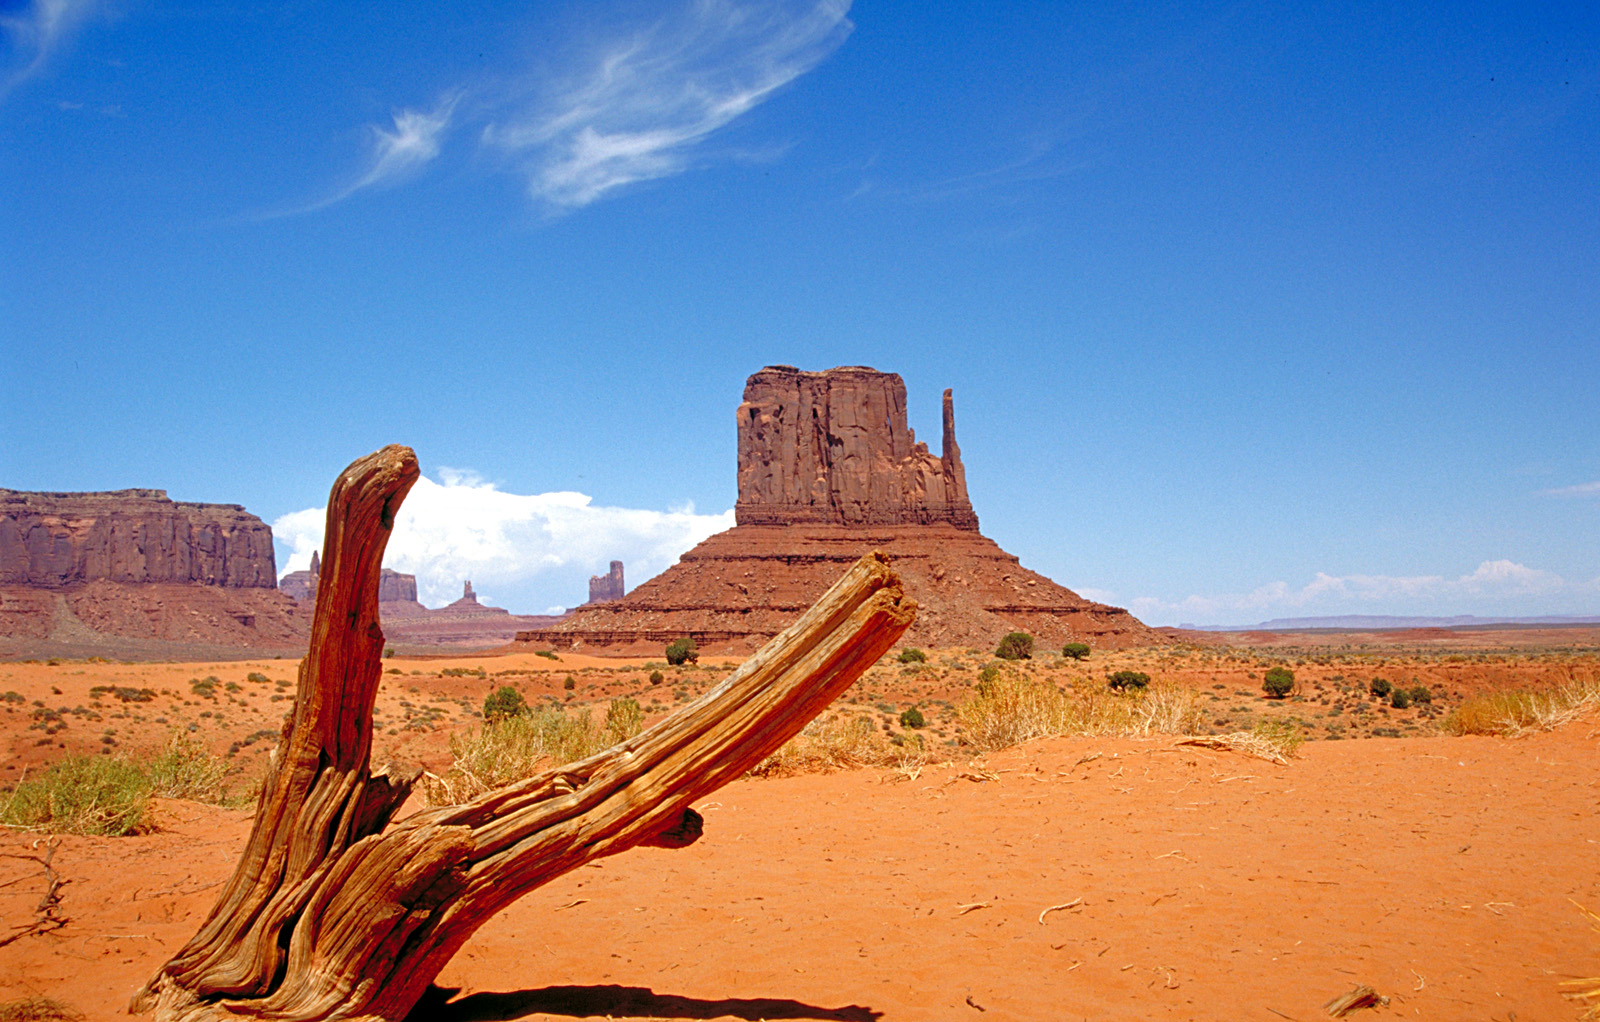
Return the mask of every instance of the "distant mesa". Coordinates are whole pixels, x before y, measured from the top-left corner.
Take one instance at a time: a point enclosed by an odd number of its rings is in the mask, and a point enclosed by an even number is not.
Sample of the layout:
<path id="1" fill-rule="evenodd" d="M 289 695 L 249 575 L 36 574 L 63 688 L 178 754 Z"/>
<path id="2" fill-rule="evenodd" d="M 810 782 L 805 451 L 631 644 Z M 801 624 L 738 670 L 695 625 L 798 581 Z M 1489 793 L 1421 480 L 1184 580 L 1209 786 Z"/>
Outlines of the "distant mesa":
<path id="1" fill-rule="evenodd" d="M 885 550 L 921 610 L 906 642 L 911 645 L 989 648 L 1008 630 L 1028 630 L 1045 646 L 1083 640 L 1098 648 L 1158 644 L 1168 640 L 1121 609 L 1089 601 L 1028 569 L 980 533 L 955 435 L 953 394 L 944 392 L 941 453 L 934 455 L 907 427 L 905 385 L 900 376 L 857 365 L 810 373 L 788 366 L 769 366 L 749 377 L 737 413 L 738 452 L 735 527 L 706 539 L 665 572 L 617 600 L 587 604 L 558 625 L 517 633 L 519 643 L 633 653 L 653 652 L 672 639 L 690 635 L 706 649 L 732 652 L 752 650 L 792 622 L 859 556 L 875 548 Z"/>
<path id="2" fill-rule="evenodd" d="M 277 590 L 271 527 L 239 505 L 175 502 L 163 490 L 143 489 L 91 492 L 29 492 L 0 489 L 0 638 L 48 642 L 91 652 L 113 640 L 183 643 L 198 647 L 290 648 L 304 644 L 310 618 Z"/>
<path id="3" fill-rule="evenodd" d="M 520 630 L 551 626 L 563 620 L 563 616 L 513 615 L 503 608 L 486 606 L 480 603 L 470 580 L 464 581 L 462 597 L 443 608 L 431 609 L 419 602 L 416 576 L 383 568 L 379 580 L 379 615 L 386 642 L 417 645 L 463 646 L 481 648 L 509 643 Z M 320 554 L 314 550 L 309 569 L 286 574 L 279 584 L 280 589 L 309 607 L 314 604 L 320 573 Z"/>
<path id="4" fill-rule="evenodd" d="M 610 570 L 606 575 L 592 576 L 589 580 L 589 594 L 588 603 L 592 604 L 616 601 L 622 599 L 625 594 L 624 575 L 624 566 L 622 561 L 614 560 L 610 562 Z"/>

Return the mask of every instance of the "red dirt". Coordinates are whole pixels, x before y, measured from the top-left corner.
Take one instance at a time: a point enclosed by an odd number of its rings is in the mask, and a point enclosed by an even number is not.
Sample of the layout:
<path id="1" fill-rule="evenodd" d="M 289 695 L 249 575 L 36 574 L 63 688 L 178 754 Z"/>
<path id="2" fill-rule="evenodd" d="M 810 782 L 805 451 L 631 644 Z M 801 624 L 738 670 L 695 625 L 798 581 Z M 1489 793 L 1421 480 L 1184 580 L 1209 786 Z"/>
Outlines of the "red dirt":
<path id="1" fill-rule="evenodd" d="M 702 805 L 707 836 L 686 851 L 642 849 L 580 869 L 531 895 L 481 929 L 440 977 L 441 999 L 414 1017 L 431 1019 L 706 1018 L 952 1019 L 1319 1019 L 1324 1001 L 1364 982 L 1392 999 L 1369 1017 L 1572 1019 L 1557 981 L 1600 972 L 1600 941 L 1569 900 L 1600 906 L 1600 836 L 1595 833 L 1596 721 L 1518 740 L 1444 737 L 1308 744 L 1288 767 L 1159 741 L 1056 739 L 901 779 L 875 771 L 736 782 Z M 248 827 L 248 813 L 168 801 L 158 808 L 159 832 L 126 839 L 57 838 L 65 928 L 0 946 L 0 1002 L 43 994 L 99 1019 L 119 1015 L 130 993 L 192 933 L 234 860 Z M 0 927 L 29 923 L 43 887 L 39 839 L 11 831 L 0 838 Z"/>

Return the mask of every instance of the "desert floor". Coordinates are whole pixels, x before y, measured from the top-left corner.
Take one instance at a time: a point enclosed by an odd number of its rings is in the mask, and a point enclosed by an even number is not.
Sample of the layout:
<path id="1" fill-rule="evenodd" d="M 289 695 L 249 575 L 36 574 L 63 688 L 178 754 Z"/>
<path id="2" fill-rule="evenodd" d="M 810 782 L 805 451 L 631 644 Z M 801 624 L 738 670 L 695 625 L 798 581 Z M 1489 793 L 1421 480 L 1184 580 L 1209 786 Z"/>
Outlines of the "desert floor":
<path id="1" fill-rule="evenodd" d="M 1600 940 L 1574 903 L 1600 909 L 1600 719 L 1516 739 L 1432 734 L 1438 713 L 1471 690 L 1594 675 L 1595 655 L 1567 650 L 1478 654 L 1380 651 L 1353 657 L 1204 650 L 1120 655 L 1037 668 L 1067 674 L 1135 665 L 1201 689 L 1221 730 L 1267 715 L 1292 714 L 1321 738 L 1333 722 L 1346 740 L 1308 742 L 1287 765 L 1176 744 L 1172 737 L 1050 739 L 982 757 L 957 746 L 918 774 L 880 769 L 735 782 L 702 804 L 707 834 L 687 850 L 637 849 L 555 880 L 484 926 L 439 978 L 438 996 L 418 1009 L 416 1019 L 1317 1019 L 1327 999 L 1365 983 L 1391 999 L 1364 1017 L 1521 1020 L 1576 1018 L 1557 983 L 1600 973 Z M 249 810 L 161 801 L 148 834 L 109 840 L 0 830 L 0 940 L 28 925 L 54 870 L 65 926 L 0 945 L 0 1002 L 47 995 L 97 1019 L 121 1015 L 131 993 L 195 931 L 249 831 Z M 0 663 L 5 782 L 70 750 L 152 751 L 174 727 L 202 738 L 237 765 L 241 786 L 258 770 L 291 698 L 292 660 L 220 664 Z M 377 754 L 441 765 L 489 688 L 510 681 L 531 699 L 587 704 L 630 693 L 661 714 L 720 678 L 721 670 L 673 671 L 652 687 L 645 664 L 562 656 L 560 663 L 529 655 L 389 662 Z M 936 730 L 983 658 L 953 650 L 914 670 L 886 663 L 846 698 L 851 710 L 889 718 L 910 702 L 927 706 Z M 1357 691 L 1373 673 L 1437 688 L 1432 707 L 1388 713 Z M 1263 700 L 1251 675 L 1273 662 L 1297 663 L 1298 701 Z M 217 677 L 206 696 L 190 682 Z"/>

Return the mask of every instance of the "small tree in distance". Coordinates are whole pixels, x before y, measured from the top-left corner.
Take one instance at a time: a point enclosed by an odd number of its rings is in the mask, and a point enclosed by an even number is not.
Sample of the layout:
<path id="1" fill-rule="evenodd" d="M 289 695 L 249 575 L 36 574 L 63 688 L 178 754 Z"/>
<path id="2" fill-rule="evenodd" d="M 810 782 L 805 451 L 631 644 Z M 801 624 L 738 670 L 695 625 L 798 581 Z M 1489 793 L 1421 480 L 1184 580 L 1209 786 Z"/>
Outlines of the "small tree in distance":
<path id="1" fill-rule="evenodd" d="M 1264 673 L 1262 687 L 1269 697 L 1280 699 L 1285 698 L 1294 687 L 1294 674 L 1290 669 L 1280 666 L 1269 669 Z"/>
<path id="2" fill-rule="evenodd" d="M 1150 681 L 1150 677 L 1147 673 L 1130 670 L 1120 670 L 1111 675 L 1108 681 L 1108 686 L 1114 690 L 1123 691 L 1130 689 L 1143 689 L 1147 687 Z"/>
<path id="3" fill-rule="evenodd" d="M 527 712 L 527 706 L 524 698 L 518 690 L 510 686 L 502 686 L 486 698 L 483 707 L 483 715 L 486 721 L 491 723 L 521 715 Z"/>
<path id="4" fill-rule="evenodd" d="M 1062 657 L 1077 660 L 1082 660 L 1087 658 L 1091 652 L 1090 648 L 1086 643 L 1076 642 L 1069 642 L 1064 645 L 1062 649 Z"/>
<path id="5" fill-rule="evenodd" d="M 998 659 L 1012 660 L 1031 659 L 1034 640 L 1030 634 L 1018 631 L 1013 631 L 1002 638 L 994 654 Z"/>
<path id="6" fill-rule="evenodd" d="M 698 655 L 694 641 L 691 637 L 684 637 L 673 641 L 665 647 L 665 657 L 669 665 L 680 666 L 698 661 Z"/>

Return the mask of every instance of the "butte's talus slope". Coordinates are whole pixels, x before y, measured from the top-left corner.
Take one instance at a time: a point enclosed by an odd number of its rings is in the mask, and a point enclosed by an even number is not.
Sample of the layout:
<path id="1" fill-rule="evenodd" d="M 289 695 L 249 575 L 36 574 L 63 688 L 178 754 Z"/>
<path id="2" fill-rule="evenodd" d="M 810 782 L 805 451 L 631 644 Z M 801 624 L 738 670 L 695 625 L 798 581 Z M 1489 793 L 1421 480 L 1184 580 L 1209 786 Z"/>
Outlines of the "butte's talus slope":
<path id="1" fill-rule="evenodd" d="M 738 496 L 735 527 L 703 541 L 672 567 L 619 600 L 582 608 L 557 626 L 517 633 L 519 641 L 538 645 L 642 653 L 659 651 L 663 643 L 687 634 L 708 650 L 751 650 L 794 620 L 854 559 L 875 548 L 888 553 L 910 596 L 923 608 L 906 640 L 910 645 L 991 647 L 1008 630 L 1026 630 L 1046 646 L 1081 640 L 1099 648 L 1154 644 L 1165 640 L 1123 609 L 1091 602 L 1027 568 L 978 531 L 955 438 L 952 395 L 945 391 L 943 449 L 937 458 L 906 427 L 904 383 L 898 375 L 850 366 L 816 374 L 778 365 L 750 376 L 738 414 Z"/>
<path id="2" fill-rule="evenodd" d="M 74 651 L 117 652 L 119 640 L 285 649 L 304 641 L 309 616 L 302 618 L 293 600 L 278 592 L 271 528 L 238 505 L 173 502 L 162 490 L 136 489 L 106 492 L 58 493 L 0 490 L 0 638 L 57 643 Z"/>

